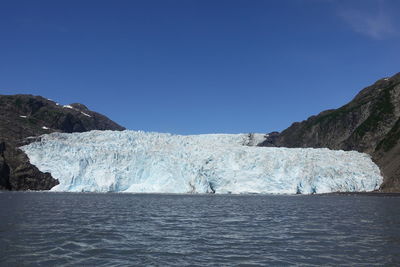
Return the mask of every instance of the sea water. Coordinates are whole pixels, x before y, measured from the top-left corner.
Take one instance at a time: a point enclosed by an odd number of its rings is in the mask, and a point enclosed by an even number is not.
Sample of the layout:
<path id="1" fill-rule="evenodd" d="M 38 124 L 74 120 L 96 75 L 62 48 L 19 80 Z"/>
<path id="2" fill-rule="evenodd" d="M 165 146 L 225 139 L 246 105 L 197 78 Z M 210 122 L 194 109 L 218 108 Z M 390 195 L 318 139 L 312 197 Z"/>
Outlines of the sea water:
<path id="1" fill-rule="evenodd" d="M 40 265 L 45 266 L 122 266 L 133 265 L 180 266 L 184 265 L 199 266 L 271 265 L 375 266 L 400 266 L 400 197 L 353 195 L 215 195 L 95 193 L 7 192 L 0 192 L 0 266 Z"/>

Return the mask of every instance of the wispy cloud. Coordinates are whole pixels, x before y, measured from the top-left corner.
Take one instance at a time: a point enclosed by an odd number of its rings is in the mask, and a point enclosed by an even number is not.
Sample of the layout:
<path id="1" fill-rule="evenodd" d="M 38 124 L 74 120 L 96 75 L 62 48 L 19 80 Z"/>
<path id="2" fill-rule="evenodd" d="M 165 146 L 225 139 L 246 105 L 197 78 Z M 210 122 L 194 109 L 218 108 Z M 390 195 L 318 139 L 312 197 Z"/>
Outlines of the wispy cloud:
<path id="1" fill-rule="evenodd" d="M 359 5 L 359 8 L 340 7 L 338 11 L 338 15 L 356 32 L 364 35 L 374 39 L 385 39 L 393 36 L 399 33 L 398 29 L 395 24 L 396 22 L 394 18 L 391 13 L 385 5 L 385 1 L 374 1 L 375 5 L 373 6 L 369 6 Z"/>

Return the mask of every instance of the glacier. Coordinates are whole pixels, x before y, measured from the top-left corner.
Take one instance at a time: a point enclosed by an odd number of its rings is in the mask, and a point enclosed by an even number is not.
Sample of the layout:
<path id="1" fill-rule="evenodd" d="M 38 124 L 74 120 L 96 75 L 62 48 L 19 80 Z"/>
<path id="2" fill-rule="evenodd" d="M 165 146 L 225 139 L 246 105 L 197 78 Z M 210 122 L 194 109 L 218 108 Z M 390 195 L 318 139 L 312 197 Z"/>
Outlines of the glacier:
<path id="1" fill-rule="evenodd" d="M 178 193 L 234 193 L 308 194 L 317 193 L 371 191 L 378 189 L 383 179 L 378 168 L 367 154 L 351 151 L 337 151 L 326 149 L 257 147 L 257 144 L 264 140 L 264 134 L 220 134 L 184 135 L 124 130 L 126 131 L 93 131 L 81 133 L 55 133 L 42 135 L 37 141 L 21 147 L 31 161 L 40 171 L 49 173 L 61 183 L 50 190 L 55 191 L 90 192 Z"/>

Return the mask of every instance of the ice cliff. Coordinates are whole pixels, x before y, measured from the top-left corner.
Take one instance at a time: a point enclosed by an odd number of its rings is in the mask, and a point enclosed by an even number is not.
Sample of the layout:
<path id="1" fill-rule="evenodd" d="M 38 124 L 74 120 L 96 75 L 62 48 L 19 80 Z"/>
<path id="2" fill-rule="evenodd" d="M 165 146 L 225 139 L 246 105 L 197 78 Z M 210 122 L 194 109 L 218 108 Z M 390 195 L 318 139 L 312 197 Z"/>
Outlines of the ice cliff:
<path id="1" fill-rule="evenodd" d="M 382 182 L 379 169 L 366 154 L 356 152 L 335 151 L 327 149 L 255 147 L 258 143 L 263 141 L 262 135 L 236 134 L 214 134 L 183 136 L 160 133 L 149 133 L 138 131 L 92 131 L 83 133 L 54 133 L 42 136 L 40 141 L 21 147 L 29 157 L 30 161 L 43 172 L 50 172 L 60 183 L 51 190 L 56 191 L 94 191 L 184 193 L 282 193 L 287 194 L 306 193 L 321 193 L 341 191 L 371 191 L 377 189 Z"/>

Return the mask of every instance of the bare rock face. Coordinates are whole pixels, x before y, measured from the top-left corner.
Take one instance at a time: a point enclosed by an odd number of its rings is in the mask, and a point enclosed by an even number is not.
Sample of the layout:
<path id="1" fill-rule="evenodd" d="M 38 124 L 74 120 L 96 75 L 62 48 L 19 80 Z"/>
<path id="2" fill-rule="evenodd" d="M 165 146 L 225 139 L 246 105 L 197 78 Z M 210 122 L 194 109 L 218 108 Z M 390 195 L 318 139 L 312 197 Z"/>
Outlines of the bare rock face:
<path id="1" fill-rule="evenodd" d="M 400 192 L 400 72 L 392 77 L 379 80 L 372 85 L 362 90 L 352 101 L 338 109 L 324 111 L 315 116 L 312 116 L 305 121 L 293 123 L 290 127 L 278 134 L 275 133 L 261 145 L 265 146 L 292 147 L 312 147 L 316 148 L 325 147 L 332 149 L 353 150 L 370 154 L 375 163 L 379 166 L 384 177 L 384 182 L 381 187 L 381 191 L 392 192 Z"/>
<path id="2" fill-rule="evenodd" d="M 126 129 L 112 121 L 103 115 L 89 110 L 85 105 L 77 103 L 64 106 L 60 105 L 55 102 L 39 96 L 25 95 L 0 95 L 0 190 L 48 190 L 59 183 L 48 173 L 43 173 L 30 163 L 28 157 L 18 147 L 24 144 L 34 141 L 36 137 L 46 133 L 57 132 L 83 132 L 93 130 L 122 130 Z"/>
<path id="3" fill-rule="evenodd" d="M 5 146 L 6 146 L 4 142 L 3 142 L 1 143 L 0 144 L 0 190 L 7 190 L 11 188 L 11 186 L 9 182 L 9 179 L 10 169 L 4 157 Z"/>

